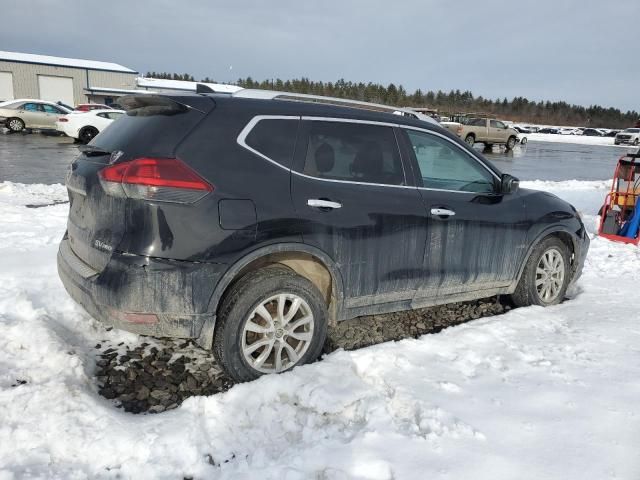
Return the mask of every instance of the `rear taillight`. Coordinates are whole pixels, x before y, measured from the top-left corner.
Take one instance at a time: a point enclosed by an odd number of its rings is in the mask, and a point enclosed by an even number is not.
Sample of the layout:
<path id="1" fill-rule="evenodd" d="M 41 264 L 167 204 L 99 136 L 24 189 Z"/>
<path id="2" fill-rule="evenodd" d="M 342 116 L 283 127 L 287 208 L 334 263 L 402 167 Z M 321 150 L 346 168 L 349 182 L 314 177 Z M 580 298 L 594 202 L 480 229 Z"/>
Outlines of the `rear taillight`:
<path id="1" fill-rule="evenodd" d="M 206 181 L 180 160 L 173 158 L 140 158 L 109 166 L 99 172 L 100 183 L 105 191 L 112 196 L 157 201 L 179 203 L 194 203 L 213 191 L 213 186 Z"/>

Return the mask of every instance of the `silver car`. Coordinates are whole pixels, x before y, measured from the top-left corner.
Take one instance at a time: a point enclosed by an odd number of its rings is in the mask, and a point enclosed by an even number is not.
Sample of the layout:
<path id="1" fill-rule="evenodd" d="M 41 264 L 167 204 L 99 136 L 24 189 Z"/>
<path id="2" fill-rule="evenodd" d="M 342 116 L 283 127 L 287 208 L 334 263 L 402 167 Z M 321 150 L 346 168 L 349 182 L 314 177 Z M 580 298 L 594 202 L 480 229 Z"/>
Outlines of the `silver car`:
<path id="1" fill-rule="evenodd" d="M 52 102 L 30 99 L 19 99 L 0 103 L 0 124 L 14 132 L 19 132 L 26 128 L 31 129 L 56 129 L 55 123 L 60 116 L 68 114 L 71 110 L 61 105 Z"/>

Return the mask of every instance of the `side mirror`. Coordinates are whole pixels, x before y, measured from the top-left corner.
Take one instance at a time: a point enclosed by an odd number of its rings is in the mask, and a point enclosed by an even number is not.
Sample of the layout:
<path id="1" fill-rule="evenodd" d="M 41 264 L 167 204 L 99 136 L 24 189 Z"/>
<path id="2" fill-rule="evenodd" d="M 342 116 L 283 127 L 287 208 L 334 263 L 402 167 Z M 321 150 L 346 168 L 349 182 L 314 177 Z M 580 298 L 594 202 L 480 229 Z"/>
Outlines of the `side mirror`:
<path id="1" fill-rule="evenodd" d="M 519 179 L 509 174 L 504 173 L 501 177 L 500 186 L 500 194 L 509 194 L 514 193 L 518 190 L 519 186 Z"/>

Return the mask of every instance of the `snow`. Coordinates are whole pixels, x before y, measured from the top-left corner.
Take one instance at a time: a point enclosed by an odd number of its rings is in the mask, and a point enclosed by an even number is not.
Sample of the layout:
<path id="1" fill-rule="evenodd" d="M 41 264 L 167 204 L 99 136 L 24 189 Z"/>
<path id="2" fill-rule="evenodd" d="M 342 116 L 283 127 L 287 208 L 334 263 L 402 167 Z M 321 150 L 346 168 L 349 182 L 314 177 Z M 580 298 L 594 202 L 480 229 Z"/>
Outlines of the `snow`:
<path id="1" fill-rule="evenodd" d="M 9 61 L 14 61 L 40 64 L 61 66 L 77 68 L 86 68 L 96 70 L 103 70 L 130 73 L 137 73 L 136 71 L 115 63 L 90 60 L 77 59 L 33 54 L 14 52 L 0 51 L 0 60 Z"/>
<path id="2" fill-rule="evenodd" d="M 137 84 L 139 88 L 150 88 L 162 90 L 162 89 L 177 90 L 196 91 L 196 84 L 202 84 L 211 87 L 215 92 L 226 93 L 233 93 L 243 89 L 235 85 L 212 83 L 196 82 L 176 80 L 172 80 L 149 78 L 139 77 L 137 80 Z"/>
<path id="3" fill-rule="evenodd" d="M 639 249 L 594 238 L 582 278 L 565 304 L 546 309 L 529 307 L 447 329 L 438 334 L 379 345 L 352 352 L 337 351 L 317 363 L 235 387 L 223 394 L 188 399 L 179 409 L 156 415 L 128 415 L 98 395 L 93 373 L 96 360 L 95 344 L 104 339 L 133 345 L 142 341 L 135 335 L 117 331 L 107 332 L 68 298 L 56 274 L 55 255 L 64 230 L 68 206 L 63 185 L 26 185 L 4 182 L 0 184 L 0 462 L 0 479 L 35 478 L 168 478 L 361 479 L 638 479 L 640 466 L 640 328 L 636 299 L 640 272 Z M 592 234 L 595 224 L 594 207 L 607 191 L 608 182 L 534 182 L 522 183 L 569 197 L 587 214 L 586 221 Z M 15 387 L 17 379 L 28 382 Z"/>
<path id="4" fill-rule="evenodd" d="M 634 153 L 637 149 L 637 147 L 632 147 L 628 145 L 614 145 L 614 137 L 602 137 L 578 135 L 564 135 L 556 134 L 534 133 L 529 133 L 527 134 L 520 134 L 520 136 L 524 136 L 530 141 L 577 144 L 590 145 L 601 145 L 614 146 L 618 148 L 633 148 Z"/>

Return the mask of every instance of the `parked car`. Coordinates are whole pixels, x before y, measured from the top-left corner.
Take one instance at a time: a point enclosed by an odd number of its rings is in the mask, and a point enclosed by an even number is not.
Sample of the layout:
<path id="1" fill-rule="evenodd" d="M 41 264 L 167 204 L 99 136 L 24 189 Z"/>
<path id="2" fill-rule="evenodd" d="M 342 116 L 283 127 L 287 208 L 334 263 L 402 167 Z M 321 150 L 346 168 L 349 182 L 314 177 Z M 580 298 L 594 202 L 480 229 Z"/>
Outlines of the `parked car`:
<path id="1" fill-rule="evenodd" d="M 528 129 L 521 126 L 515 125 L 512 128 L 516 130 L 518 133 L 523 134 L 528 134 L 532 133 L 532 131 Z"/>
<path id="2" fill-rule="evenodd" d="M 82 143 L 89 143 L 94 137 L 122 115 L 125 111 L 109 109 L 94 110 L 84 112 L 74 112 L 60 117 L 56 123 L 56 129 L 68 136 L 73 138 Z"/>
<path id="3" fill-rule="evenodd" d="M 628 128 L 623 131 L 615 135 L 614 144 L 616 145 L 625 144 L 638 145 L 640 142 L 640 128 Z"/>
<path id="4" fill-rule="evenodd" d="M 411 309 L 502 294 L 510 295 L 515 305 L 555 305 L 563 300 L 567 287 L 579 277 L 590 241 L 576 208 L 550 193 L 518 188 L 518 179 L 501 172 L 473 148 L 439 126 L 405 116 L 375 111 L 356 101 L 349 107 L 328 104 L 327 98 L 244 89 L 231 95 L 186 93 L 135 95 L 119 99 L 128 112 L 85 146 L 71 166 L 66 180 L 70 202 L 68 224 L 58 252 L 58 273 L 69 294 L 95 318 L 109 325 L 140 334 L 193 339 L 213 351 L 220 365 L 236 381 L 246 381 L 315 360 L 320 355 L 329 324 L 363 315 Z"/>
<path id="5" fill-rule="evenodd" d="M 468 118 L 465 123 L 449 122 L 441 124 L 461 138 L 472 147 L 476 143 L 482 143 L 488 148 L 495 144 L 501 144 L 505 145 L 507 149 L 513 149 L 517 142 L 517 136 L 518 132 L 514 129 L 509 127 L 503 122 L 495 119 L 483 118 Z"/>
<path id="6" fill-rule="evenodd" d="M 608 137 L 616 137 L 619 132 L 620 134 L 621 130 L 617 129 L 612 129 L 608 131 L 606 135 Z"/>
<path id="7" fill-rule="evenodd" d="M 111 109 L 111 107 L 103 104 L 80 104 L 75 107 L 74 111 L 81 111 L 85 112 L 93 110 L 100 110 Z"/>
<path id="8" fill-rule="evenodd" d="M 19 132 L 25 129 L 55 129 L 55 124 L 60 116 L 70 113 L 72 111 L 65 107 L 52 102 L 28 99 L 20 99 L 1 103 L 0 106 L 0 125 L 4 126 L 13 132 Z"/>
<path id="9" fill-rule="evenodd" d="M 586 136 L 603 136 L 603 134 L 600 130 L 592 128 L 585 128 L 583 132 L 583 135 Z"/>
<path id="10" fill-rule="evenodd" d="M 558 134 L 558 132 L 559 132 L 557 128 L 548 127 L 544 127 L 544 128 L 539 129 L 537 133 L 552 134 Z"/>

